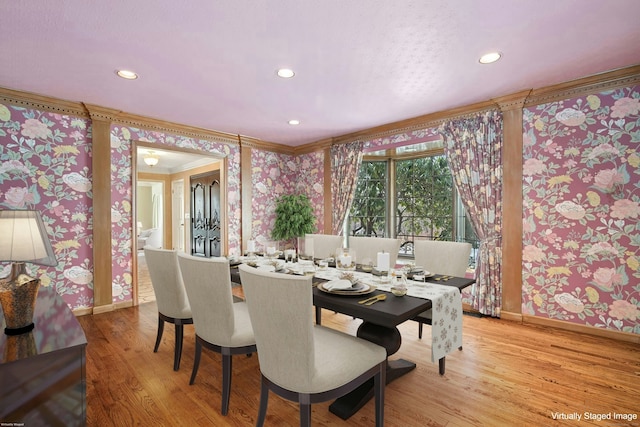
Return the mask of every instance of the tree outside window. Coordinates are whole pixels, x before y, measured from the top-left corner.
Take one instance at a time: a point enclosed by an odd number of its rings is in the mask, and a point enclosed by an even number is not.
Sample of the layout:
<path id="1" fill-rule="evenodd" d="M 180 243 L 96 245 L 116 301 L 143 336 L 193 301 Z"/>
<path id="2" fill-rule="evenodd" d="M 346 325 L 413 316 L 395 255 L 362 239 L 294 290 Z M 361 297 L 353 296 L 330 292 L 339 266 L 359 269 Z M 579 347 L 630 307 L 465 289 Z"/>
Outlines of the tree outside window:
<path id="1" fill-rule="evenodd" d="M 396 162 L 396 204 L 395 237 L 404 239 L 403 246 L 405 254 L 413 255 L 413 242 L 418 238 L 424 238 L 432 240 L 453 240 L 454 191 L 452 177 L 445 157 L 441 155 L 407 160 L 400 160 Z"/>
<path id="2" fill-rule="evenodd" d="M 360 170 L 358 182 L 349 217 L 348 228 L 351 235 L 359 235 L 381 237 L 392 236 L 403 240 L 400 252 L 400 256 L 413 256 L 413 242 L 418 239 L 424 239 L 454 241 L 469 241 L 476 249 L 478 244 L 477 239 L 456 193 L 446 157 L 442 154 L 432 155 L 413 158 L 401 158 L 386 160 L 363 161 Z M 393 211 L 389 211 L 389 206 L 393 206 Z"/>
<path id="3" fill-rule="evenodd" d="M 363 162 L 360 168 L 357 186 L 349 217 L 350 229 L 350 235 L 356 235 L 380 237 L 385 237 L 386 223 L 387 189 L 387 163 L 380 161 L 374 161 L 370 162 Z"/>

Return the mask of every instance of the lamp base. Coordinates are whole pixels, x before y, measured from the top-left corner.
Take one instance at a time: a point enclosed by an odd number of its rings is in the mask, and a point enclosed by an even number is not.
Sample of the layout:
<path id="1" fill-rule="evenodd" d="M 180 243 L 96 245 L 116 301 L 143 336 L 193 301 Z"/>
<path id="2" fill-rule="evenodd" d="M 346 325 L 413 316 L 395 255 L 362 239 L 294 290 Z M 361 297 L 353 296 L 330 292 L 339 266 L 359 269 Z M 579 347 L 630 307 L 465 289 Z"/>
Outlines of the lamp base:
<path id="1" fill-rule="evenodd" d="M 30 324 L 20 328 L 8 328 L 8 327 L 4 329 L 4 333 L 7 335 L 12 336 L 20 335 L 31 331 L 33 330 L 35 326 L 33 322 Z"/>
<path id="2" fill-rule="evenodd" d="M 5 334 L 10 335 L 17 335 L 31 331 L 34 327 L 33 318 L 40 281 L 39 279 L 33 279 L 23 274 L 19 274 L 17 278 L 13 273 L 9 279 L 0 281 L 0 302 L 3 311 L 5 322 Z"/>

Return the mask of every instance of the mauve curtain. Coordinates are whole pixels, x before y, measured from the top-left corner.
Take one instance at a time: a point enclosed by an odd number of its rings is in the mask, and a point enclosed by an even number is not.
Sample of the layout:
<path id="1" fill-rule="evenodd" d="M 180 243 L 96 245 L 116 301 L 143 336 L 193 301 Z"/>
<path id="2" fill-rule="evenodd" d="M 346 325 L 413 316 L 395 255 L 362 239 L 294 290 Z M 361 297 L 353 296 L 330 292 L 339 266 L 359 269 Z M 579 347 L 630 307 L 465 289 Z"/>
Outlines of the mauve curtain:
<path id="1" fill-rule="evenodd" d="M 497 111 L 488 111 L 473 116 L 447 121 L 440 126 L 439 130 L 444 140 L 444 149 L 459 193 L 480 242 L 475 284 L 472 289 L 472 306 L 482 313 L 496 317 L 500 317 L 502 290 L 501 257 L 502 251 L 501 233 L 502 229 L 502 148 L 503 144 L 502 115 Z"/>
<path id="2" fill-rule="evenodd" d="M 349 143 L 333 145 L 331 148 L 331 163 L 332 179 L 331 183 L 332 201 L 332 234 L 340 236 L 345 218 L 351 207 L 356 188 L 359 170 L 362 160 L 363 147 L 364 143 L 359 141 Z"/>

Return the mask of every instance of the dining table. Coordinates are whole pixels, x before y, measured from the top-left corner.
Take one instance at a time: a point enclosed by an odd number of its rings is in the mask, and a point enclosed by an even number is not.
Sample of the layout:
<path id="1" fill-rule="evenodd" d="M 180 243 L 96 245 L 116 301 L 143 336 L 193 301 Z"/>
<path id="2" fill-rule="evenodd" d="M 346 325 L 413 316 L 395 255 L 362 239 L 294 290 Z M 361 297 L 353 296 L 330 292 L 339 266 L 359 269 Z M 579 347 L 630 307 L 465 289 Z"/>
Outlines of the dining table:
<path id="1" fill-rule="evenodd" d="M 402 340 L 397 326 L 432 308 L 432 299 L 407 295 L 399 297 L 373 286 L 372 291 L 364 295 L 360 294 L 350 295 L 343 292 L 339 294 L 325 290 L 321 285 L 328 282 L 327 275 L 318 273 L 313 278 L 313 303 L 315 307 L 316 324 L 321 324 L 323 309 L 345 314 L 362 320 L 355 334 L 361 338 L 375 343 L 385 348 L 387 352 L 387 369 L 386 380 L 387 384 L 415 369 L 415 362 L 400 358 L 392 360 L 388 358 L 399 350 Z M 334 401 L 329 408 L 330 412 L 345 420 L 352 416 L 374 396 L 373 380 L 369 380 L 351 392 Z M 476 279 L 435 274 L 431 274 L 421 282 L 427 286 L 431 284 L 455 287 L 461 290 L 473 284 Z M 363 300 L 383 294 L 385 299 L 369 305 L 362 303 Z M 232 262 L 231 275 L 233 281 L 241 284 L 238 270 Z M 370 282 L 378 280 L 370 273 Z M 358 266 L 359 274 L 363 273 Z M 285 269 L 284 274 L 291 272 Z"/>

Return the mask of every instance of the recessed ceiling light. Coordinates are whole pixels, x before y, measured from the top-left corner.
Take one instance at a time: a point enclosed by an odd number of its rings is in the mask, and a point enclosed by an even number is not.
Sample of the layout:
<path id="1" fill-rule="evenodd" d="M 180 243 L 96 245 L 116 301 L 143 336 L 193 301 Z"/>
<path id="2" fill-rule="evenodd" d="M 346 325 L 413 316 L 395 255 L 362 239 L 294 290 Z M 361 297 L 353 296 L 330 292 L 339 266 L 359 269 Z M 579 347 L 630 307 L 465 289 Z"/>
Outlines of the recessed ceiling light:
<path id="1" fill-rule="evenodd" d="M 484 55 L 480 57 L 479 62 L 483 64 L 487 64 L 492 63 L 497 61 L 501 58 L 501 54 L 498 52 L 492 52 Z"/>
<path id="2" fill-rule="evenodd" d="M 125 79 L 134 80 L 138 78 L 138 76 L 135 72 L 127 70 L 119 70 L 116 72 L 118 76 Z"/>
<path id="3" fill-rule="evenodd" d="M 285 78 L 290 78 L 294 76 L 295 74 L 293 70 L 285 68 L 282 68 L 277 71 L 277 75 L 280 77 Z"/>
<path id="4" fill-rule="evenodd" d="M 301 121 L 293 119 L 288 121 L 288 124 L 293 125 L 299 125 Z"/>

